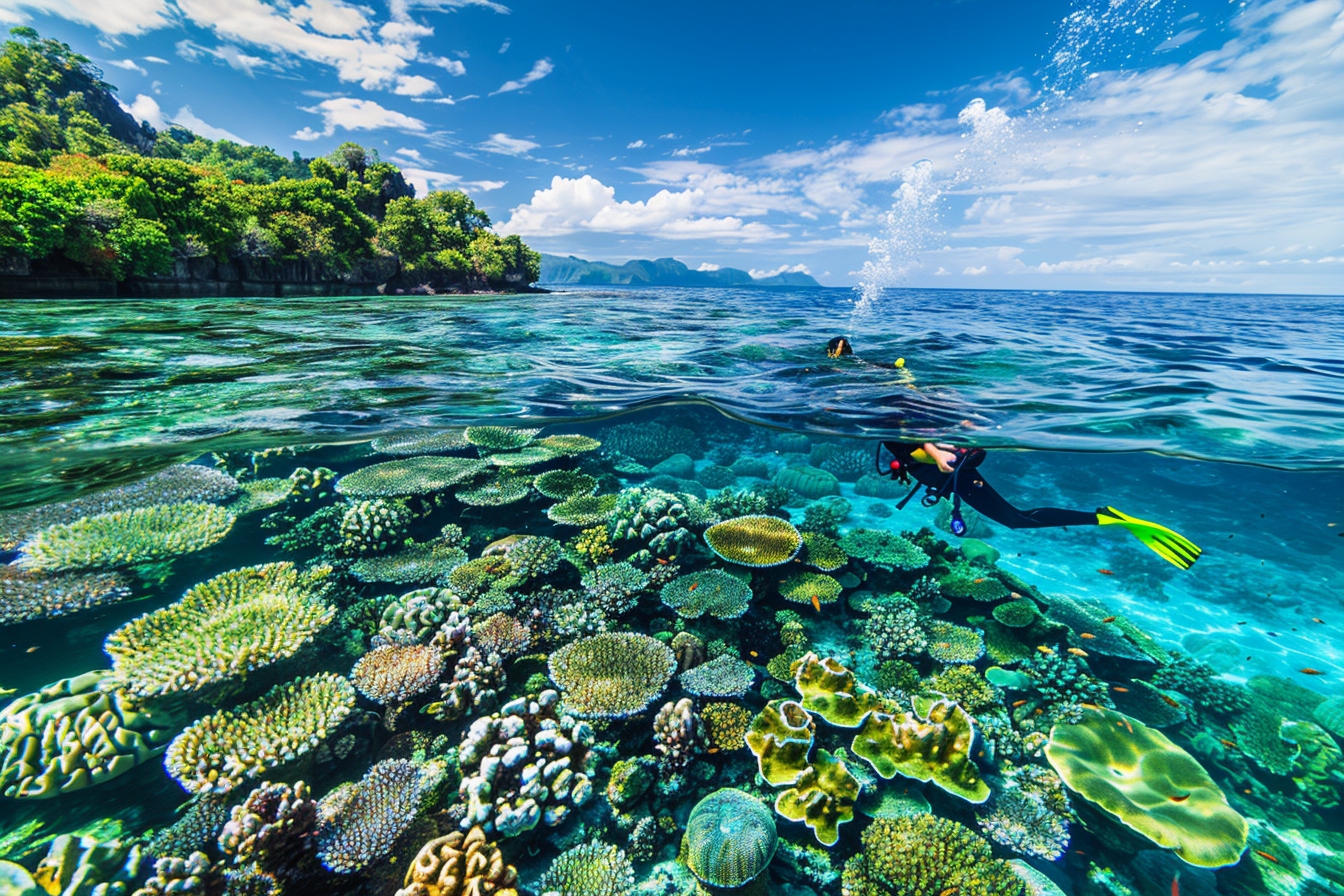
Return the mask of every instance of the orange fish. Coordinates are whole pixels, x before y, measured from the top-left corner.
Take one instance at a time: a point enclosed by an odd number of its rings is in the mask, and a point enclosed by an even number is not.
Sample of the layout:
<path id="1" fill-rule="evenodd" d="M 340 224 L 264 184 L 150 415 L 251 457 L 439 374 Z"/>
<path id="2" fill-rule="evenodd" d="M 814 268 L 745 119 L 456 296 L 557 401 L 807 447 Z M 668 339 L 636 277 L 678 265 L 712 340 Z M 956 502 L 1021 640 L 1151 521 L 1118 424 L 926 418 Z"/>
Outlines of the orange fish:
<path id="1" fill-rule="evenodd" d="M 1180 704 L 1175 700 L 1167 695 L 1159 693 L 1157 696 L 1173 708 L 1180 708 Z"/>
<path id="2" fill-rule="evenodd" d="M 696 582 L 691 584 L 688 588 L 688 593 L 695 591 L 698 586 L 698 582 Z"/>
<path id="3" fill-rule="evenodd" d="M 1112 623 L 1116 620 L 1117 616 L 1108 616 L 1103 619 L 1102 622 L 1107 624 Z"/>
<path id="4" fill-rule="evenodd" d="M 1119 686 L 1113 686 L 1112 689 L 1113 691 L 1121 693 L 1128 693 L 1129 689 L 1125 687 Z"/>
<path id="5" fill-rule="evenodd" d="M 1115 575 L 1114 571 L 1104 568 L 1098 568 L 1097 572 L 1104 575 L 1111 576 Z"/>
<path id="6" fill-rule="evenodd" d="M 707 750 L 707 753 L 712 754 L 718 753 L 721 749 L 718 747 L 712 747 Z"/>
<path id="7" fill-rule="evenodd" d="M 1179 872 L 1176 872 L 1173 877 L 1171 888 L 1171 896 L 1179 896 Z"/>
<path id="8" fill-rule="evenodd" d="M 1220 738 L 1219 741 L 1225 747 L 1234 749 L 1238 747 L 1237 742 L 1229 740 Z"/>
<path id="9" fill-rule="evenodd" d="M 662 565 L 667 565 L 670 563 L 669 559 L 660 558 L 656 558 L 658 563 Z"/>
<path id="10" fill-rule="evenodd" d="M 1016 708 L 1020 707 L 1029 701 L 1026 699 L 1021 699 L 1011 704 L 1011 708 Z"/>
<path id="11" fill-rule="evenodd" d="M 751 650 L 750 652 L 749 650 L 749 655 L 754 658 L 758 657 L 759 655 L 757 651 L 753 650 Z"/>
<path id="12" fill-rule="evenodd" d="M 1320 624 L 1324 624 L 1324 620 L 1320 618 L 1316 617 L 1312 617 L 1312 622 Z"/>
<path id="13" fill-rule="evenodd" d="M 1045 655 L 1053 655 L 1055 651 L 1047 646 L 1043 645 L 1038 645 L 1036 649 L 1041 653 Z"/>
<path id="14" fill-rule="evenodd" d="M 935 646 L 940 649 L 947 649 L 951 647 L 950 642 L 938 642 Z"/>
<path id="15" fill-rule="evenodd" d="M 1080 657 L 1088 657 L 1089 655 L 1087 652 L 1079 648 L 1074 647 L 1070 647 L 1066 650 L 1069 654 Z"/>
<path id="16" fill-rule="evenodd" d="M 31 654 L 35 652 L 41 648 L 38 646 L 34 646 L 29 648 L 25 651 L 27 654 Z"/>
<path id="17" fill-rule="evenodd" d="M 1276 857 L 1266 852 L 1257 849 L 1253 850 L 1256 854 L 1262 857 L 1271 861 L 1275 862 L 1276 864 L 1281 862 Z"/>
<path id="18" fill-rule="evenodd" d="M 1311 667 L 1305 667 L 1298 671 L 1302 674 L 1315 676 L 1322 675 L 1325 674 L 1321 671 Z"/>
<path id="19" fill-rule="evenodd" d="M 982 583 L 986 580 L 982 577 L 983 578 L 977 578 L 973 580 L 973 584 L 980 584 Z"/>
<path id="20" fill-rule="evenodd" d="M 821 611 L 821 607 L 818 594 L 813 594 L 811 597 L 811 602 L 813 606 L 815 611 L 819 613 Z"/>
<path id="21" fill-rule="evenodd" d="M 1091 640 L 1096 638 L 1096 636 L 1089 632 L 1082 632 L 1079 636 L 1083 639 Z"/>

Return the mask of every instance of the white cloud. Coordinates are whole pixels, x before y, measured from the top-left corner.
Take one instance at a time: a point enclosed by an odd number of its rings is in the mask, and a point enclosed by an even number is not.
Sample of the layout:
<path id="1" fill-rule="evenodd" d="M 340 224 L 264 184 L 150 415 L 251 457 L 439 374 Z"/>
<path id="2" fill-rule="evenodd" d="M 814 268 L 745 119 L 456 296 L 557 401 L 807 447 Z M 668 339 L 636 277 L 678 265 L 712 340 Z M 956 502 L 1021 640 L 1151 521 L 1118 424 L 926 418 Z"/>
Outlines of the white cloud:
<path id="1" fill-rule="evenodd" d="M 323 129 L 318 131 L 310 127 L 304 127 L 293 135 L 294 139 L 309 141 L 332 136 L 338 128 L 348 130 L 367 130 L 390 129 L 419 133 L 426 131 L 426 124 L 420 120 L 396 111 L 388 109 L 371 100 L 343 97 L 324 100 L 315 107 L 308 107 L 303 110 L 323 116 Z"/>
<path id="2" fill-rule="evenodd" d="M 695 269 L 700 272 L 713 272 L 721 269 L 721 265 L 707 262 L 703 262 Z"/>
<path id="3" fill-rule="evenodd" d="M 530 71 L 519 79 L 507 81 L 500 87 L 489 95 L 494 95 L 523 89 L 529 85 L 548 76 L 555 69 L 553 64 L 548 58 L 536 61 Z"/>
<path id="4" fill-rule="evenodd" d="M 25 20 L 23 13 L 27 11 L 49 14 L 91 26 L 108 35 L 136 35 L 170 25 L 172 13 L 166 0 L 63 0 L 0 0 L 0 10 L 5 20 L 15 24 Z"/>
<path id="5" fill-rule="evenodd" d="M 158 102 L 153 97 L 139 93 L 131 104 L 119 103 L 120 107 L 138 121 L 146 121 L 157 130 L 164 130 L 173 125 L 180 125 L 203 137 L 213 140 L 228 140 L 244 145 L 251 145 L 249 142 L 226 130 L 209 125 L 194 114 L 189 106 L 182 106 L 173 117 L 165 116 Z"/>
<path id="6" fill-rule="evenodd" d="M 748 271 L 749 275 L 754 279 L 762 279 L 775 276 L 786 273 L 800 273 L 811 275 L 811 271 L 806 264 L 799 263 L 792 265 L 784 264 L 773 270 L 761 270 L 753 268 Z"/>
<path id="7" fill-rule="evenodd" d="M 409 159 L 411 163 L 422 165 L 426 163 L 426 159 L 420 151 L 410 148 L 403 148 L 395 149 L 394 156 Z"/>
<path id="8" fill-rule="evenodd" d="M 290 15 L 293 21 L 311 26 L 314 30 L 324 35 L 349 37 L 359 34 L 369 26 L 369 10 L 334 0 L 307 0 L 305 4 L 292 8 Z"/>
<path id="9" fill-rule="evenodd" d="M 777 238 L 783 234 L 760 222 L 747 222 L 737 215 L 705 215 L 707 193 L 702 189 L 691 189 L 675 192 L 663 189 L 644 201 L 615 201 L 615 190 L 589 175 L 575 179 L 556 176 L 552 179 L 550 187 L 536 190 L 530 202 L 512 208 L 510 219 L 496 228 L 500 233 L 527 236 L 552 236 L 582 231 L 605 233 L 636 233 L 670 239 L 729 239 L 753 241 Z"/>
<path id="10" fill-rule="evenodd" d="M 182 106 L 172 120 L 172 123 L 178 124 L 207 139 L 216 140 L 227 140 L 247 146 L 252 144 L 227 130 L 209 125 L 194 114 L 189 106 Z"/>
<path id="11" fill-rule="evenodd" d="M 143 60 L 150 63 L 157 64 L 161 64 L 165 65 L 170 64 L 169 60 L 155 56 L 144 56 Z"/>
<path id="12" fill-rule="evenodd" d="M 627 149 L 639 149 L 646 148 L 647 144 L 641 139 L 632 142 L 627 144 Z"/>
<path id="13" fill-rule="evenodd" d="M 260 57 L 248 54 L 235 46 L 227 44 L 212 48 L 206 47 L 189 40 L 180 40 L 174 47 L 180 57 L 190 62 L 197 62 L 207 58 L 213 58 L 225 63 L 235 70 L 242 71 L 252 77 L 257 68 L 274 68 L 272 63 Z"/>
<path id="14" fill-rule="evenodd" d="M 440 90 L 437 83 L 428 78 L 416 75 L 410 76 L 403 75 L 396 78 L 395 94 L 404 96 L 421 97 L 427 94 L 436 93 Z"/>
<path id="15" fill-rule="evenodd" d="M 690 157 L 708 152 L 712 149 L 708 146 L 696 148 L 685 147 L 674 150 L 671 154 L 673 157 L 682 158 Z"/>
<path id="16" fill-rule="evenodd" d="M 490 136 L 488 140 L 478 144 L 478 148 L 488 152 L 519 157 L 525 157 L 531 151 L 539 147 L 538 143 L 522 138 L 515 138 L 503 133 L 497 133 Z"/>
<path id="17" fill-rule="evenodd" d="M 499 55 L 507 52 L 511 45 L 511 39 L 505 39 L 502 43 L 498 50 Z"/>
<path id="18" fill-rule="evenodd" d="M 451 76 L 460 77 L 466 75 L 467 71 L 464 63 L 458 59 L 444 57 L 426 56 L 422 60 L 446 70 Z"/>
<path id="19" fill-rule="evenodd" d="M 138 122 L 145 121 L 157 130 L 162 130 L 168 127 L 158 102 L 151 97 L 144 94 L 138 94 L 133 102 L 129 104 L 119 102 L 120 107 L 129 114 Z"/>
<path id="20" fill-rule="evenodd" d="M 134 71 L 146 76 L 149 74 L 146 69 L 131 59 L 126 59 L 122 60 L 110 60 L 108 64 L 121 69 L 130 71 Z"/>

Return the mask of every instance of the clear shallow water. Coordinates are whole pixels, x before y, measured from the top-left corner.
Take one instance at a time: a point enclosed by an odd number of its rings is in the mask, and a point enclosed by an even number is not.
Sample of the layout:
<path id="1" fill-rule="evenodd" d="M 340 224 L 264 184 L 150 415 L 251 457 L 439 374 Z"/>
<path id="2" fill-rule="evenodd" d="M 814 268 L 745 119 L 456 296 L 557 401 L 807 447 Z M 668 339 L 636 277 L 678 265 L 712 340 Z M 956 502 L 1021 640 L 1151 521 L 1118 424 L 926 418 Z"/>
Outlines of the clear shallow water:
<path id="1" fill-rule="evenodd" d="M 757 465 L 727 487 L 762 492 L 786 468 L 815 462 L 840 472 L 835 489 L 848 506 L 837 530 L 931 531 L 951 545 L 934 550 L 930 574 L 943 577 L 966 546 L 940 528 L 936 510 L 861 493 L 855 481 L 878 434 L 935 435 L 997 447 L 981 470 L 1016 505 L 1089 508 L 1104 504 L 1174 527 L 1206 551 L 1190 572 L 1178 571 L 1122 533 L 1103 529 L 1010 531 L 994 525 L 984 540 L 999 556 L 982 574 L 1030 590 L 1050 617 L 1052 596 L 1086 601 L 1136 624 L 1162 649 L 1190 656 L 1237 693 L 1279 696 L 1269 713 L 1312 725 L 1319 696 L 1344 695 L 1344 470 L 1338 401 L 1342 336 L 1331 299 L 896 293 L 875 314 L 851 319 L 846 291 L 647 291 L 483 299 L 384 300 L 263 303 L 17 305 L 5 322 L 1 507 L 67 499 L 138 478 L 173 461 L 217 462 L 246 481 L 324 465 L 340 476 L 391 458 L 369 447 L 372 435 L 453 423 L 550 421 L 544 433 L 585 433 L 613 447 L 632 431 L 678 426 L 692 465 L 657 486 L 707 498 L 723 464 L 744 458 Z M 1338 869 L 1320 857 L 1344 849 L 1338 804 L 1344 768 L 1326 761 L 1309 789 L 1272 762 L 1235 716 L 1200 708 L 1191 684 L 1165 690 L 1191 717 L 1161 730 L 1203 765 L 1250 827 L 1250 852 L 1217 873 L 1188 865 L 1121 828 L 1074 793 L 1069 848 L 1058 860 L 1025 857 L 1069 894 L 1168 894 L 1177 871 L 1183 893 L 1339 893 Z M 239 567 L 281 560 L 336 563 L 338 617 L 313 648 L 200 699 L 172 700 L 176 730 L 218 708 L 237 708 L 275 684 L 325 670 L 344 677 L 370 645 L 366 614 L 431 579 L 397 584 L 360 581 L 332 529 L 304 548 L 266 543 L 315 511 L 354 503 L 334 496 L 242 514 L 224 540 L 195 553 L 129 571 L 130 598 L 76 614 L 0 627 L 0 685 L 22 694 L 108 664 L 103 638 L 142 614 L 176 603 L 190 587 Z M 855 594 L 911 592 L 916 576 L 853 558 L 834 576 L 845 579 L 840 600 L 817 609 L 782 598 L 783 581 L 800 563 L 753 574 L 751 607 L 740 620 L 680 619 L 651 588 L 612 627 L 669 636 L 683 628 L 756 666 L 752 690 L 727 701 L 753 714 L 794 690 L 764 670 L 783 647 L 779 610 L 799 612 L 810 647 L 876 681 L 881 659 Z M 737 786 L 766 801 L 776 792 L 754 780 L 755 759 L 740 746 L 702 752 L 686 783 L 650 793 L 620 822 L 603 802 L 612 759 L 653 756 L 651 710 L 685 694 L 675 678 L 644 716 L 595 727 L 610 746 L 594 774 L 599 798 L 565 823 L 500 843 L 531 891 L 560 851 L 594 837 L 637 853 L 628 826 L 644 814 L 666 814 L 683 826 L 691 806 L 716 787 Z M 169 824 L 187 794 L 154 757 L 118 778 L 46 801 L 0 799 L 0 855 L 34 866 L 55 833 L 128 837 Z M 429 760 L 459 743 L 472 716 L 438 721 L 414 711 L 398 716 L 365 699 L 332 742 L 352 736 L 349 753 L 276 769 L 270 780 L 308 780 L 318 797 L 364 774 L 375 760 L 405 755 L 408 731 L 443 738 Z M 448 487 L 409 524 L 410 537 L 427 542 L 449 521 L 467 530 L 471 558 L 497 538 L 518 532 L 571 540 L 578 528 L 552 523 L 540 493 L 499 508 L 464 505 Z M 804 824 L 777 819 L 784 847 L 767 872 L 774 892 L 839 894 L 839 872 L 862 848 L 862 808 L 812 876 L 798 850 L 818 845 Z M 535 583 L 519 587 L 514 615 L 529 622 L 545 655 L 577 637 L 557 630 L 556 606 L 586 600 L 578 568 L 563 562 L 545 584 L 571 593 L 560 599 Z M 1114 690 L 1154 678 L 1154 664 L 1122 659 L 1046 628 L 1031 629 L 1030 642 L 1089 652 L 1087 674 Z M 295 878 L 289 891 L 393 892 L 425 832 L 381 859 L 396 873 Z M 1004 767 L 982 756 L 977 763 L 997 796 L 979 809 L 930 785 L 915 785 L 935 814 L 979 832 L 1005 790 Z M 599 476 L 604 494 L 651 483 L 610 453 L 547 460 L 529 471 L 578 467 Z M 907 373 L 849 362 L 817 365 L 821 342 L 834 333 L 852 335 L 866 360 L 907 359 Z M 690 892 L 658 883 L 680 835 L 665 832 L 634 869 L 643 893 Z M 929 619 L 983 629 L 990 604 L 960 598 L 925 607 Z M 506 663 L 510 696 L 546 663 L 521 657 Z M 929 689 L 946 664 L 919 651 L 906 656 Z M 688 572 L 727 566 L 701 548 L 678 560 Z M 811 500 L 792 493 L 781 511 L 806 529 Z M 865 800 L 910 787 L 902 777 L 887 786 L 869 772 Z M 844 731 L 820 723 L 819 748 L 850 747 Z M 998 693 L 996 706 L 1016 713 L 1032 691 Z M 1032 660 L 977 659 L 978 675 L 994 664 L 1026 669 Z M 1041 756 L 1021 755 L 1010 764 L 1046 768 Z M 1024 856 L 997 842 L 997 858 Z M 639 544 L 616 545 L 621 560 Z"/>

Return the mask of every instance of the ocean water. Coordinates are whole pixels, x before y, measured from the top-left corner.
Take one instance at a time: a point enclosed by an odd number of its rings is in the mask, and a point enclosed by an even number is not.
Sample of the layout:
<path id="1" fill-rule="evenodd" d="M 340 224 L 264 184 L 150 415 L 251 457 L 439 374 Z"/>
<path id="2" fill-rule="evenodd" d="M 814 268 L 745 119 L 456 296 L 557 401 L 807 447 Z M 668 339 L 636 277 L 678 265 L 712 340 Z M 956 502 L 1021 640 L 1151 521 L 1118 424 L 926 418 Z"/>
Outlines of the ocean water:
<path id="1" fill-rule="evenodd" d="M 456 893 L 429 885 L 474 827 L 499 873 L 481 892 L 883 894 L 1311 894 L 1344 892 L 1344 686 L 1344 316 L 1335 297 L 887 291 L 857 307 L 850 290 L 644 290 L 487 297 L 11 303 L 0 327 L 0 568 L 0 689 L 0 818 L 0 856 L 64 890 L 76 869 L 107 893 L 160 892 L 176 874 L 192 892 Z M 1017 507 L 1115 508 L 1180 532 L 1204 550 L 1190 570 L 1177 569 L 1116 526 L 1016 531 L 969 514 L 968 539 L 949 532 L 948 504 L 895 506 L 909 489 L 876 476 L 875 449 L 883 438 L 986 447 L 980 473 Z M 851 338 L 857 355 L 830 361 L 823 346 L 835 334 Z"/>

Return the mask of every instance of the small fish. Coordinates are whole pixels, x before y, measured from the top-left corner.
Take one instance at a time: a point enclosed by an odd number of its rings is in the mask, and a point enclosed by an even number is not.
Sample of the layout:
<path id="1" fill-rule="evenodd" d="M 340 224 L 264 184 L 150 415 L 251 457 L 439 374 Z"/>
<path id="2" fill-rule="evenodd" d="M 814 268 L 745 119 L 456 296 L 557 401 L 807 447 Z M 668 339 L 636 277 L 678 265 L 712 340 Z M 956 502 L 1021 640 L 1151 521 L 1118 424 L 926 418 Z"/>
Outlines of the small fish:
<path id="1" fill-rule="evenodd" d="M 1190 795 L 1191 794 L 1187 793 L 1180 796 L 1174 796 L 1170 797 L 1171 802 L 1181 803 L 1189 799 Z"/>
<path id="2" fill-rule="evenodd" d="M 1010 591 L 1010 597 L 1014 599 L 1021 599 L 1022 595 L 1015 591 Z"/>
<path id="3" fill-rule="evenodd" d="M 714 754 L 720 751 L 720 747 L 710 747 L 707 751 L 708 754 Z"/>
<path id="4" fill-rule="evenodd" d="M 1100 706 L 1096 704 L 1092 703 L 1080 703 L 1079 706 L 1086 709 L 1093 710 L 1099 712 L 1104 712 L 1105 710 Z"/>
<path id="5" fill-rule="evenodd" d="M 1249 788 L 1245 788 L 1243 792 L 1248 795 L 1252 794 L 1253 790 Z"/>
<path id="6" fill-rule="evenodd" d="M 1049 647 L 1045 645 L 1038 645 L 1036 649 L 1041 653 L 1045 655 L 1052 655 L 1056 652 Z"/>
<path id="7" fill-rule="evenodd" d="M 1107 624 L 1115 622 L 1117 618 L 1116 616 L 1108 616 L 1103 618 L 1102 622 Z"/>
<path id="8" fill-rule="evenodd" d="M 950 642 L 938 642 L 935 646 L 940 649 L 947 649 L 951 647 Z"/>
<path id="9" fill-rule="evenodd" d="M 1279 637 L 1279 633 L 1271 631 L 1266 631 L 1266 635 L 1270 637 Z"/>
<path id="10" fill-rule="evenodd" d="M 1128 731 L 1131 735 L 1135 734 L 1131 724 L 1127 718 L 1123 720 L 1124 726 Z"/>
<path id="11" fill-rule="evenodd" d="M 1237 749 L 1238 745 L 1235 741 L 1219 738 L 1219 742 L 1224 746 L 1230 749 Z"/>
<path id="12" fill-rule="evenodd" d="M 821 606 L 818 594 L 813 594 L 811 597 L 811 602 L 813 607 L 815 611 L 819 613 L 821 610 Z"/>
<path id="13" fill-rule="evenodd" d="M 1016 708 L 1020 707 L 1029 701 L 1026 699 L 1022 699 L 1012 703 L 1011 706 L 1012 708 Z"/>
<path id="14" fill-rule="evenodd" d="M 1180 704 L 1168 695 L 1159 693 L 1157 696 L 1173 708 L 1180 708 Z"/>
<path id="15" fill-rule="evenodd" d="M 693 582 L 688 588 L 688 593 L 695 591 L 698 586 L 698 582 Z"/>
<path id="16" fill-rule="evenodd" d="M 1300 674 L 1317 676 L 1325 674 L 1323 672 L 1311 667 L 1305 667 L 1299 670 Z M 34 651 L 37 648 L 33 648 Z"/>
<path id="17" fill-rule="evenodd" d="M 1068 647 L 1067 652 L 1072 655 L 1085 658 L 1090 655 L 1082 649 L 1075 647 Z"/>
<path id="18" fill-rule="evenodd" d="M 1276 857 L 1266 852 L 1257 849 L 1253 850 L 1256 854 L 1277 864 L 1281 862 Z"/>
<path id="19" fill-rule="evenodd" d="M 1044 712 L 1042 708 L 1038 708 L 1034 711 L 1033 715 L 1037 716 L 1041 716 Z"/>
<path id="20" fill-rule="evenodd" d="M 1179 896 L 1179 872 L 1176 872 L 1173 877 L 1171 888 L 1171 896 Z"/>
<path id="21" fill-rule="evenodd" d="M 663 558 L 659 557 L 661 558 L 656 558 L 658 563 L 661 565 L 667 565 L 671 562 L 667 559 Z"/>
<path id="22" fill-rule="evenodd" d="M 1125 687 L 1121 686 L 1112 686 L 1112 690 L 1116 692 L 1123 693 L 1128 693 L 1129 689 Z"/>
<path id="23" fill-rule="evenodd" d="M 1095 635 L 1089 632 L 1083 632 L 1079 634 L 1080 638 L 1088 640 L 1095 639 L 1096 637 Z"/>
<path id="24" fill-rule="evenodd" d="M 1106 568 L 1099 568 L 1097 571 L 1098 573 L 1109 576 L 1114 576 L 1115 574 L 1113 571 Z"/>
<path id="25" fill-rule="evenodd" d="M 758 657 L 759 655 L 757 651 L 753 650 L 751 650 L 750 652 L 749 650 L 749 655 L 754 658 Z"/>
<path id="26" fill-rule="evenodd" d="M 973 580 L 973 584 L 980 584 L 982 583 L 986 580 L 982 577 L 983 578 L 977 578 Z"/>
<path id="27" fill-rule="evenodd" d="M 25 651 L 28 655 L 34 653 L 40 649 L 40 646 L 34 646 L 29 648 Z"/>
<path id="28" fill-rule="evenodd" d="M 1316 617 L 1311 617 L 1311 621 L 1318 624 L 1324 624 L 1324 620 L 1320 618 Z"/>

